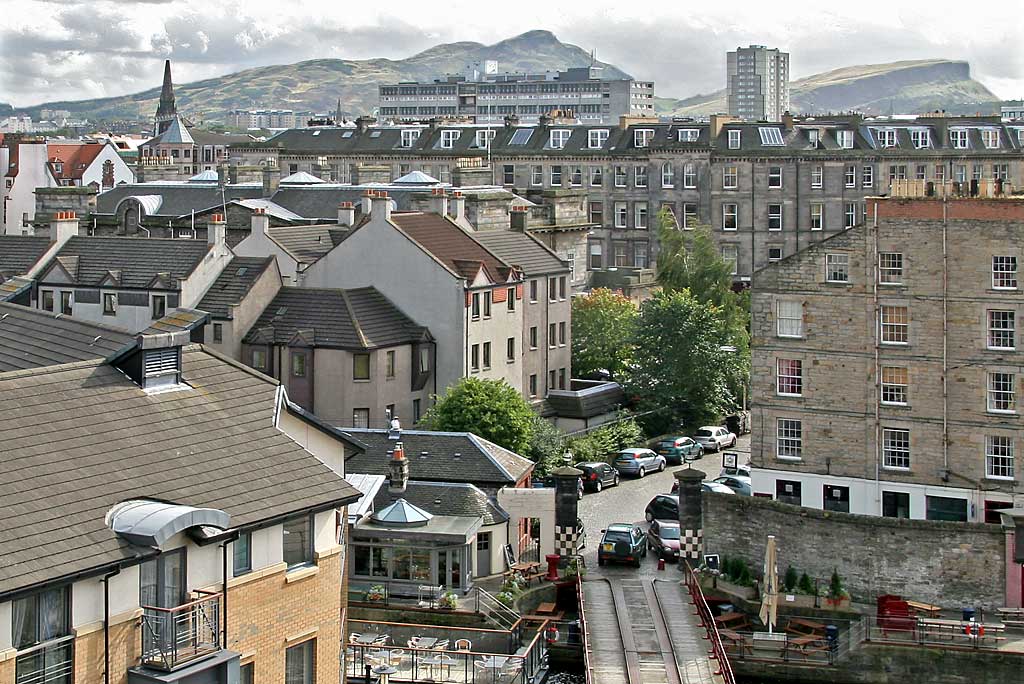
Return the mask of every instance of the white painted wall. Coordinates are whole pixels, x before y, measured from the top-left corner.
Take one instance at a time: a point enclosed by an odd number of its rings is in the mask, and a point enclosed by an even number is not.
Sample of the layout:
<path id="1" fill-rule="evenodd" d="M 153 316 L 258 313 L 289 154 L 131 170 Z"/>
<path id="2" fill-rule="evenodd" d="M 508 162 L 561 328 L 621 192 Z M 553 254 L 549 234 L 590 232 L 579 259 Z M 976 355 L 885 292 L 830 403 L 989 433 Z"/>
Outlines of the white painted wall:
<path id="1" fill-rule="evenodd" d="M 102 187 L 102 171 L 104 162 L 108 160 L 113 162 L 115 186 L 121 183 L 135 183 L 135 175 L 132 170 L 119 155 L 115 146 L 108 141 L 102 150 L 82 175 L 81 186 L 87 186 L 94 181 L 98 187 Z"/>
<path id="2" fill-rule="evenodd" d="M 497 492 L 498 505 L 509 514 L 510 518 L 507 526 L 508 534 L 514 538 L 507 538 L 505 543 L 512 544 L 514 550 L 517 549 L 517 537 L 520 519 L 539 518 L 541 526 L 540 555 L 553 554 L 555 550 L 554 538 L 555 524 L 555 488 L 514 488 L 504 487 Z"/>
<path id="3" fill-rule="evenodd" d="M 12 647 L 12 630 L 13 626 L 12 607 L 11 601 L 0 602 L 0 654 Z"/>
<path id="4" fill-rule="evenodd" d="M 187 308 L 195 308 L 203 296 L 234 256 L 233 252 L 225 242 L 219 242 L 212 247 L 188 277 L 181 282 L 180 287 L 181 293 L 180 306 Z"/>
<path id="5" fill-rule="evenodd" d="M 292 286 L 298 284 L 296 280 L 297 263 L 293 257 L 265 234 L 257 221 L 254 220 L 252 232 L 232 249 L 237 256 L 256 257 L 275 256 L 284 286 Z"/>
<path id="6" fill-rule="evenodd" d="M 5 234 L 14 235 L 33 234 L 31 226 L 22 226 L 25 215 L 30 222 L 34 219 L 35 209 L 35 190 L 40 187 L 53 187 L 54 183 L 47 167 L 47 147 L 45 143 L 19 143 L 18 173 L 11 188 L 7 190 L 5 178 L 3 185 L 4 200 L 7 206 L 7 219 L 3 227 Z M 6 163 L 2 168 L 7 169 Z"/>

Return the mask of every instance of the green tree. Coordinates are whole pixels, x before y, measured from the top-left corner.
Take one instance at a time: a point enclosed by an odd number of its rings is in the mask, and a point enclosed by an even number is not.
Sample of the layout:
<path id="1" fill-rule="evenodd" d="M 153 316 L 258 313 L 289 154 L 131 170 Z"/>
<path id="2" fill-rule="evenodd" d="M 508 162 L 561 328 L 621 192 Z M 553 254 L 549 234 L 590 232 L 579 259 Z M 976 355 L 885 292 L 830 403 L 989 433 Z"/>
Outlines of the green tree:
<path id="1" fill-rule="evenodd" d="M 536 463 L 535 475 L 541 477 L 545 476 L 562 465 L 565 448 L 565 436 L 555 427 L 552 422 L 535 415 L 533 419 L 533 432 L 527 451 L 522 454 Z"/>
<path id="2" fill-rule="evenodd" d="M 527 454 L 536 426 L 536 415 L 518 392 L 503 380 L 489 380 L 472 377 L 461 380 L 447 391 L 423 417 L 423 423 L 429 430 L 446 431 L 468 431 L 520 454 Z"/>
<path id="3" fill-rule="evenodd" d="M 744 366 L 739 356 L 725 345 L 730 339 L 720 307 L 698 301 L 687 289 L 677 292 L 660 291 L 641 305 L 634 360 L 626 389 L 637 398 L 641 411 L 655 411 L 646 417 L 648 432 L 656 434 L 670 429 L 679 422 L 688 427 L 714 421 L 735 408 L 736 402 L 731 387 L 743 384 Z"/>
<path id="4" fill-rule="evenodd" d="M 572 368 L 577 377 L 582 377 L 598 371 L 605 370 L 618 380 L 631 361 L 638 314 L 637 308 L 628 298 L 604 288 L 598 288 L 588 295 L 572 298 Z"/>

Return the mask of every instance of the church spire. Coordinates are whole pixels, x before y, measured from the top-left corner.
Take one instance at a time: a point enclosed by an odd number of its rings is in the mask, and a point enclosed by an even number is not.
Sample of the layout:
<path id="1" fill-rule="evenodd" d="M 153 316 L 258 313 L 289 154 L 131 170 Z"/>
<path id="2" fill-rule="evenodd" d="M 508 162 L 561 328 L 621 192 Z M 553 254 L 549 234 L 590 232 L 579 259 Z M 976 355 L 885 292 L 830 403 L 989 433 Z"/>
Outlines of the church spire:
<path id="1" fill-rule="evenodd" d="M 168 127 L 169 123 L 177 114 L 171 76 L 170 60 L 165 60 L 163 82 L 158 107 L 156 114 L 157 134 L 161 133 Z"/>

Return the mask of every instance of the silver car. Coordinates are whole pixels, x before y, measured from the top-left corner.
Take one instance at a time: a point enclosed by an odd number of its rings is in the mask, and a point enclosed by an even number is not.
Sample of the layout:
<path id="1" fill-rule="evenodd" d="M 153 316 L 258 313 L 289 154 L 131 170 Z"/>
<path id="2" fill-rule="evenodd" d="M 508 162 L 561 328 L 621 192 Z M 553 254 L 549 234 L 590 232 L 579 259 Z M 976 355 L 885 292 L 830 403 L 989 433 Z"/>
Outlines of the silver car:
<path id="1" fill-rule="evenodd" d="M 666 466 L 666 461 L 664 457 L 647 448 L 631 448 L 619 451 L 611 465 L 622 475 L 635 475 L 642 478 L 649 472 L 662 472 Z"/>
<path id="2" fill-rule="evenodd" d="M 737 436 L 721 426 L 704 426 L 697 430 L 694 436 L 694 440 L 701 444 L 706 451 L 711 451 L 716 452 L 725 447 L 731 447 L 735 446 L 737 440 Z"/>

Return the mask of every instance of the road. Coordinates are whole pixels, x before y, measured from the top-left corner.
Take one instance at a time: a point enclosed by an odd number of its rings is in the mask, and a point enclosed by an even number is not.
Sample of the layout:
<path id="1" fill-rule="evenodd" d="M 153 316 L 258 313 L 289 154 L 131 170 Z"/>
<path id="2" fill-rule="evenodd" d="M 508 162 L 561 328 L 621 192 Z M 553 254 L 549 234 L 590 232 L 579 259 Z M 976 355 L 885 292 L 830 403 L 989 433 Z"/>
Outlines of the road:
<path id="1" fill-rule="evenodd" d="M 584 552 L 588 576 L 613 578 L 660 577 L 668 578 L 669 569 L 660 573 L 657 569 L 657 556 L 650 552 L 640 569 L 625 565 L 598 566 L 596 557 L 602 529 L 615 522 L 638 522 L 646 529 L 647 524 L 644 518 L 644 511 L 649 501 L 657 494 L 669 492 L 674 481 L 674 471 L 684 466 L 670 466 L 662 473 L 649 474 L 644 478 L 622 478 L 619 487 L 610 487 L 599 493 L 587 493 L 579 503 L 579 513 L 587 533 L 587 546 Z M 721 453 L 712 453 L 693 463 L 693 467 L 705 472 L 710 479 L 717 477 L 721 469 Z M 750 434 L 740 437 L 734 450 L 740 454 L 740 463 L 749 462 L 750 444 Z"/>

